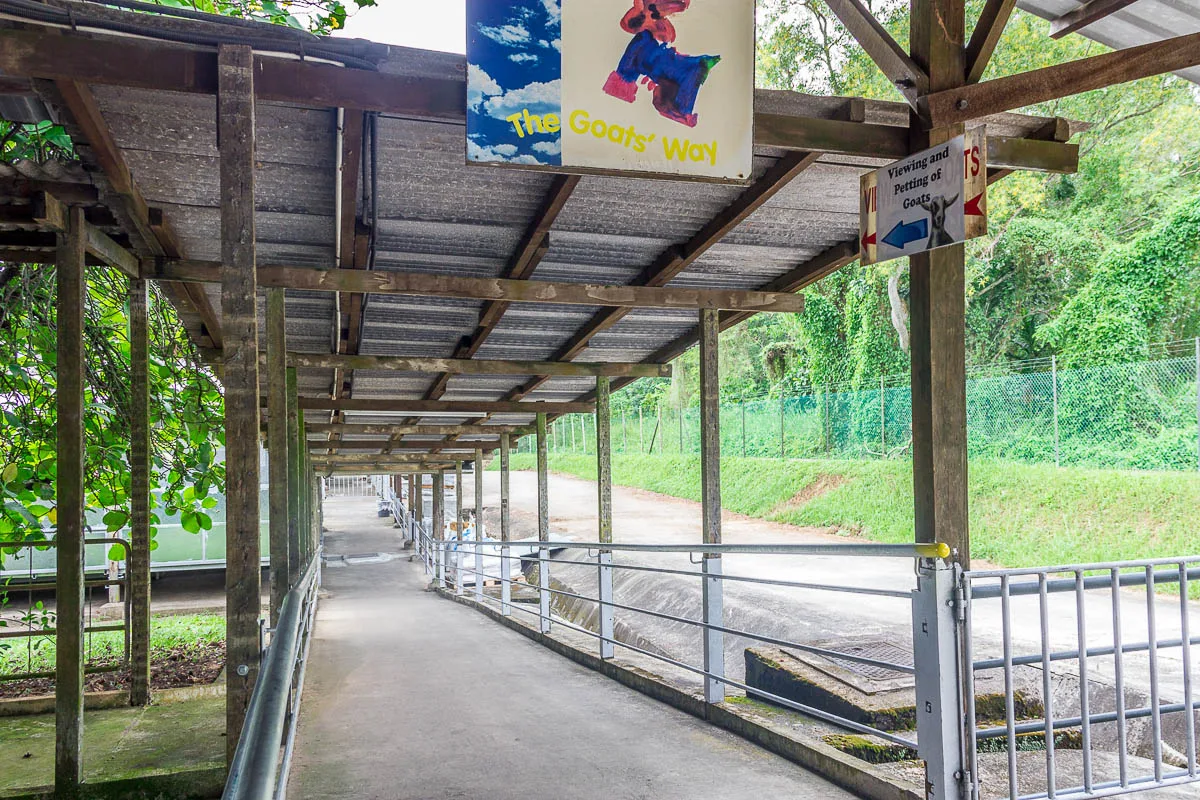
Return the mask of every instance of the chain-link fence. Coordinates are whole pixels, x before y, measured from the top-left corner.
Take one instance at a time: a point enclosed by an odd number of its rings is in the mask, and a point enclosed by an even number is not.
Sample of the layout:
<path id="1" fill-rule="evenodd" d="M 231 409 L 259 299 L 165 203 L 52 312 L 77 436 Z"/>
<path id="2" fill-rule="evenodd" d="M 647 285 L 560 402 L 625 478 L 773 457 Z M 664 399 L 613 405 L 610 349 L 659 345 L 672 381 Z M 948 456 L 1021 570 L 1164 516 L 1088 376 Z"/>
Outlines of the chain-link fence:
<path id="1" fill-rule="evenodd" d="M 1061 369 L 1054 358 L 970 369 L 967 385 L 968 435 L 970 457 L 1105 468 L 1183 470 L 1200 470 L 1200 339 L 1153 346 L 1149 360 Z M 722 453 L 731 456 L 790 458 L 903 458 L 911 456 L 911 395 L 908 375 L 883 376 L 875 388 L 815 388 L 785 398 L 762 398 L 721 405 Z M 614 453 L 698 454 L 700 445 L 699 408 L 662 406 L 613 411 L 611 441 Z M 556 453 L 595 453 L 595 419 L 588 415 L 568 415 L 553 421 L 548 446 Z"/>

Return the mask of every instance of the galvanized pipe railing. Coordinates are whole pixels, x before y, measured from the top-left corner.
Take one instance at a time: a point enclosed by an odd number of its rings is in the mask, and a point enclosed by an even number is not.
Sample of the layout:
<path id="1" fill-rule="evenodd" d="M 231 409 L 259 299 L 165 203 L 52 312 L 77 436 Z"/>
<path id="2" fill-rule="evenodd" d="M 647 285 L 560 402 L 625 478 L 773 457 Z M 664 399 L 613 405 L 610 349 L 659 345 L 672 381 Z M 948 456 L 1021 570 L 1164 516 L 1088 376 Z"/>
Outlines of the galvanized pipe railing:
<path id="1" fill-rule="evenodd" d="M 299 582 L 284 598 L 278 622 L 265 653 L 223 793 L 222 800 L 281 800 L 285 792 L 293 738 L 302 687 L 307 648 L 315 615 L 320 556 L 318 551 Z"/>

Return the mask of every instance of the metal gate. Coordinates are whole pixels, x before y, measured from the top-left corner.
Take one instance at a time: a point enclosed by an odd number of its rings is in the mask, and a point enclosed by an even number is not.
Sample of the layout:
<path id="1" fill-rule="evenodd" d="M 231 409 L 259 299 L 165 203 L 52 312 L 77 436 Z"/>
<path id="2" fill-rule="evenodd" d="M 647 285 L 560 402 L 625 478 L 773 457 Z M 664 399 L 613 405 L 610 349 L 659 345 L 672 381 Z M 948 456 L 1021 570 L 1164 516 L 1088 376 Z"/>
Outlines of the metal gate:
<path id="1" fill-rule="evenodd" d="M 964 696 L 976 698 L 965 707 L 966 783 L 972 800 L 1108 797 L 1199 781 L 1197 758 L 1197 702 L 1194 694 L 1193 647 L 1200 639 L 1192 633 L 1190 597 L 1200 585 L 1200 558 L 1090 564 L 1050 568 L 972 571 L 962 575 L 957 606 L 961 632 Z"/>

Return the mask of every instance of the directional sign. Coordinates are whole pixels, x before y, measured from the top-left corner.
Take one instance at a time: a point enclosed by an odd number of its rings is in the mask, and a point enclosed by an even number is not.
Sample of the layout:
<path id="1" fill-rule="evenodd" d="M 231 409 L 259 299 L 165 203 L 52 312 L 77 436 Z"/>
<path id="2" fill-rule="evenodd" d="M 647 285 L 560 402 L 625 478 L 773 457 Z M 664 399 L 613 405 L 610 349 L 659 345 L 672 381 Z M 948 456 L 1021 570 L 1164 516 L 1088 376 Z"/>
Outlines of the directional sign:
<path id="1" fill-rule="evenodd" d="M 865 265 L 960 243 L 987 233 L 986 196 L 986 135 L 981 127 L 944 143 L 896 162 L 882 169 L 862 176 L 860 203 L 860 258 Z"/>

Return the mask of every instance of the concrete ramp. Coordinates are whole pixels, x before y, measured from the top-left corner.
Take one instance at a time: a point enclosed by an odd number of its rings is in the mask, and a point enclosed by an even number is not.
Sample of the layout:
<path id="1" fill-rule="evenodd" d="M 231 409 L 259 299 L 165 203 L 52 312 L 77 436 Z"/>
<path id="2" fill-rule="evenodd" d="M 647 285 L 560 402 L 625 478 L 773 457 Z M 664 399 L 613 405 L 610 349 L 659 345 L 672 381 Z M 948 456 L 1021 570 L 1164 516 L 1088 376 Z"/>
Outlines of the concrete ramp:
<path id="1" fill-rule="evenodd" d="M 853 796 L 787 761 L 577 665 L 472 610 L 428 592 L 420 564 L 397 559 L 327 570 L 309 666 L 289 793 L 293 799 L 426 800 L 441 798 L 504 800 L 590 800 L 800 797 L 812 800 L 849 800 Z M 332 554 L 401 551 L 399 532 L 375 515 L 373 499 L 326 503 L 327 548 Z"/>

